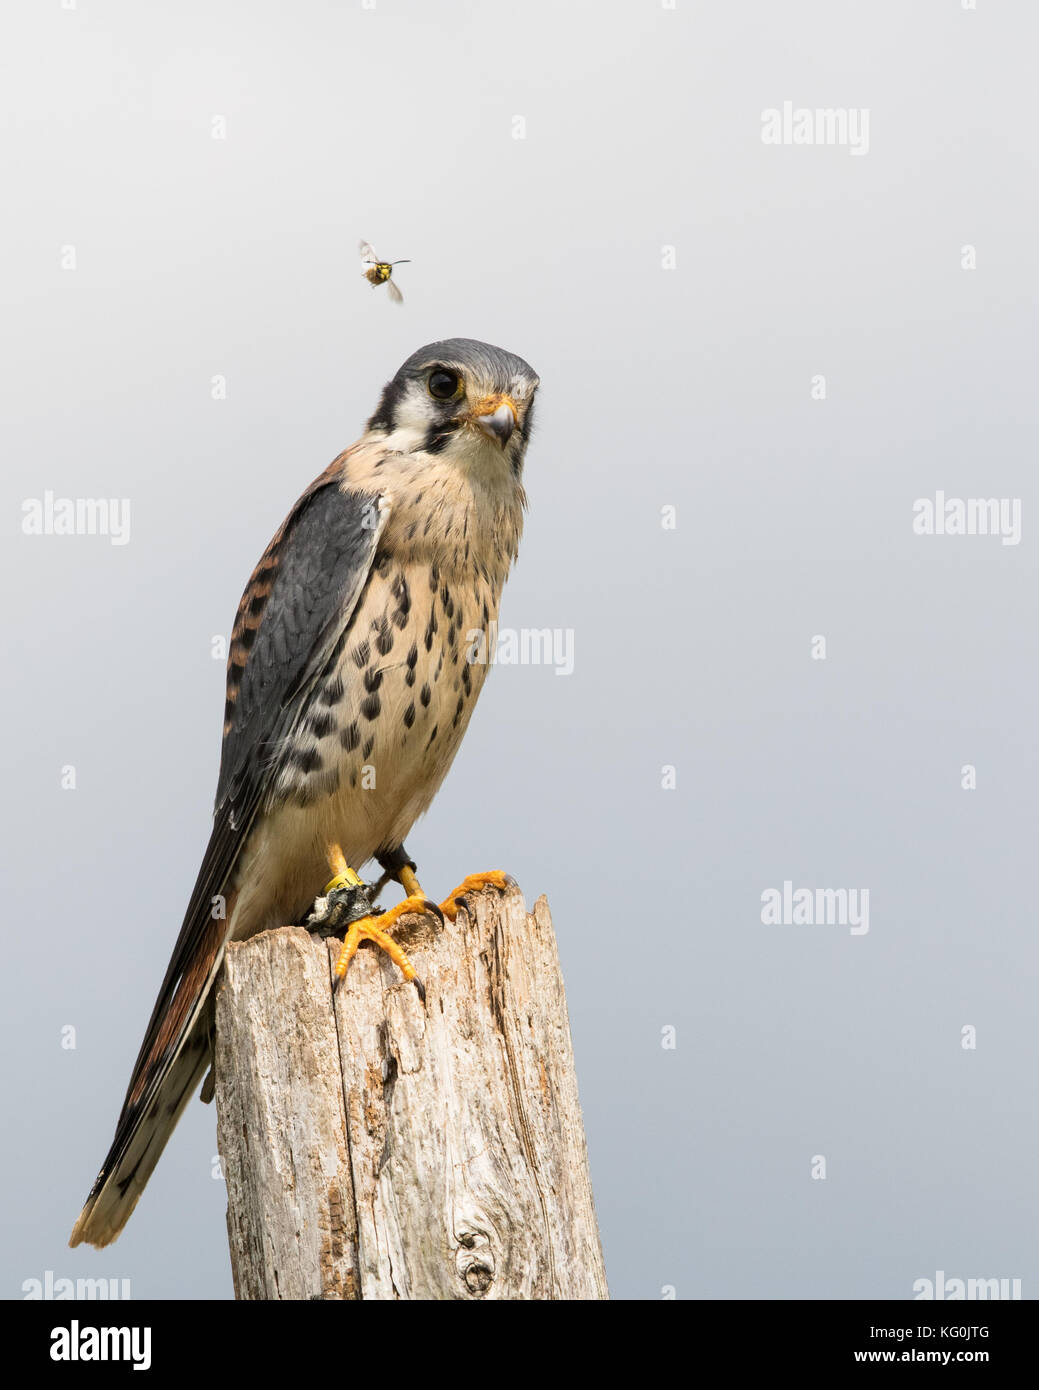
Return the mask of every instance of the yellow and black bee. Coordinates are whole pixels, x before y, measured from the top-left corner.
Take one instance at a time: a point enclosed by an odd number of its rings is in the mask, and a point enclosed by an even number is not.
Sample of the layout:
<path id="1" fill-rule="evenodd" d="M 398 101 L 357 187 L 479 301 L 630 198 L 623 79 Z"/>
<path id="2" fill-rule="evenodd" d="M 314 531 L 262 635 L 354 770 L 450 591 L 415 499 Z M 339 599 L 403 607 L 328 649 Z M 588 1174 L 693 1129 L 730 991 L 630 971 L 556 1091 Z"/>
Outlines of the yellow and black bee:
<path id="1" fill-rule="evenodd" d="M 362 240 L 360 244 L 360 254 L 365 268 L 362 273 L 373 287 L 386 283 L 391 299 L 397 303 L 403 303 L 403 297 L 399 289 L 391 278 L 393 265 L 410 262 L 406 260 L 391 262 L 384 262 L 379 258 L 370 244 Z"/>

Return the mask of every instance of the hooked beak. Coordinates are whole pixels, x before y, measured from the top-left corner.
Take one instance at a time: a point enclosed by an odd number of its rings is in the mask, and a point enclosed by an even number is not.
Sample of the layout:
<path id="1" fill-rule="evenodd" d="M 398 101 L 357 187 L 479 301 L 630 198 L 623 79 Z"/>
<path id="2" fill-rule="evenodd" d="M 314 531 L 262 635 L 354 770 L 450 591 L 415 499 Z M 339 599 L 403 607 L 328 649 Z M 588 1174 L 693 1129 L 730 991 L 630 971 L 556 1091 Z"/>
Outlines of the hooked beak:
<path id="1" fill-rule="evenodd" d="M 480 429 L 497 440 L 504 449 L 517 425 L 517 407 L 508 395 L 496 395 L 484 398 L 477 403 L 471 413 L 470 418 Z"/>

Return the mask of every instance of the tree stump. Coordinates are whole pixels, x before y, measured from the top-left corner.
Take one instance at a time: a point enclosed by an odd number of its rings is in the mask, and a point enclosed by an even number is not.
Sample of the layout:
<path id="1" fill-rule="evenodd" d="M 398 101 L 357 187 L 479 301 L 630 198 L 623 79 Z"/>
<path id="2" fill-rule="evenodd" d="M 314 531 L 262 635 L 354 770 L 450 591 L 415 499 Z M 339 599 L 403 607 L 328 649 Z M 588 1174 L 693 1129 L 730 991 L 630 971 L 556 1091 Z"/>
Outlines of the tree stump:
<path id="1" fill-rule="evenodd" d="M 319 940 L 300 927 L 280 928 L 228 947 L 216 1008 L 215 1072 L 219 1146 L 228 1192 L 228 1230 L 236 1296 L 241 1299 L 603 1299 L 608 1295 L 590 1182 L 564 991 L 548 904 L 542 896 L 528 914 L 519 888 L 476 892 L 443 928 L 430 918 L 408 917 L 394 930 L 426 985 L 426 1006 L 381 952 L 362 946 L 333 1002 L 330 984 L 340 942 Z"/>

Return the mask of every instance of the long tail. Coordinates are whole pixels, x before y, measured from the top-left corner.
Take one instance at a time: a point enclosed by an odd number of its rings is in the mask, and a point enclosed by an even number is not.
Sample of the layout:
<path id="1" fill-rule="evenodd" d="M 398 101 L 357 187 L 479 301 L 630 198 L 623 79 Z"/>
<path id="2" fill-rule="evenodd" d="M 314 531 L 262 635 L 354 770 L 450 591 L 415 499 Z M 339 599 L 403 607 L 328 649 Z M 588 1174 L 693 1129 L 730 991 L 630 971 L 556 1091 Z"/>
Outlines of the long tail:
<path id="1" fill-rule="evenodd" d="M 125 1111 L 110 1151 L 71 1234 L 69 1244 L 74 1247 L 84 1242 L 99 1248 L 109 1245 L 117 1238 L 131 1215 L 186 1105 L 210 1064 L 211 1056 L 209 1019 L 201 1019 L 193 1028 L 180 1051 L 156 1086 L 149 1105 L 128 1124 Z"/>
<path id="2" fill-rule="evenodd" d="M 211 1062 L 214 1002 L 210 994 L 221 965 L 237 894 L 230 894 L 225 915 L 215 920 L 210 911 L 211 894 L 219 891 L 232 866 L 213 851 L 221 846 L 222 826 L 216 828 L 136 1062 L 111 1148 L 70 1236 L 71 1247 L 86 1242 L 100 1248 L 114 1241 L 129 1218 L 187 1102 Z"/>

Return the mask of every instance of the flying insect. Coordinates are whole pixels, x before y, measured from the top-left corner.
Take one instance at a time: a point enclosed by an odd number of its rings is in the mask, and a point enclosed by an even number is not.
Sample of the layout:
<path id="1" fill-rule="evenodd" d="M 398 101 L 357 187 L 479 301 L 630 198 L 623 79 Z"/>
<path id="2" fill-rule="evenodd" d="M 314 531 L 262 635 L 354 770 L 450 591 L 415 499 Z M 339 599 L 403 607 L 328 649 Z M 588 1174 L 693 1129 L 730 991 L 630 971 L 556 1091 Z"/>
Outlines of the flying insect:
<path id="1" fill-rule="evenodd" d="M 400 260 L 393 262 L 385 262 L 378 257 L 370 243 L 362 240 L 360 244 L 360 253 L 364 267 L 362 274 L 374 288 L 386 283 L 390 298 L 397 303 L 403 303 L 403 295 L 391 278 L 393 268 L 396 264 L 411 263 L 407 260 Z"/>

